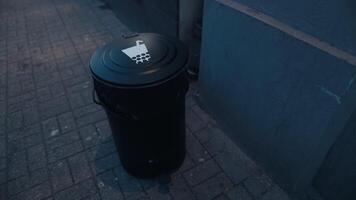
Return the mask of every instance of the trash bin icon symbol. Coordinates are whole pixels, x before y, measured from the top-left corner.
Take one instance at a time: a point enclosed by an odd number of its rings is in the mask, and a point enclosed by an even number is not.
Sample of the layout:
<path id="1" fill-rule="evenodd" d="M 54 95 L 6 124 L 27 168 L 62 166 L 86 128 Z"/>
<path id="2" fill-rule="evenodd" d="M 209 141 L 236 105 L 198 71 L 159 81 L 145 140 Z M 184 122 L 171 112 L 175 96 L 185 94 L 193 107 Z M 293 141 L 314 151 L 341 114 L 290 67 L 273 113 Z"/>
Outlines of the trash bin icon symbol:
<path id="1" fill-rule="evenodd" d="M 149 61 L 149 60 L 151 57 L 146 46 L 143 41 L 139 40 L 137 40 L 136 43 L 136 45 L 122 50 L 123 54 L 124 53 L 134 61 L 136 62 L 136 64 L 142 63 L 145 61 Z"/>

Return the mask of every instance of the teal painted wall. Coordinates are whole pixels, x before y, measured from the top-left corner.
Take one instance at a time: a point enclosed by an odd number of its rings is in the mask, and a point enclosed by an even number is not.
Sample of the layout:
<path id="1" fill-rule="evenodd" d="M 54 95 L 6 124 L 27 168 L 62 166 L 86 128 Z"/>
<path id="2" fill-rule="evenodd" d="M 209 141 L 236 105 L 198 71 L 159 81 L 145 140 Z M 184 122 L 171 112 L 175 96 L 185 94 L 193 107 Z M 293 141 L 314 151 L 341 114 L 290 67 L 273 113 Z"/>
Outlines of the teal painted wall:
<path id="1" fill-rule="evenodd" d="M 337 47 L 355 55 L 356 55 L 356 1 L 352 0 L 302 0 L 298 1 L 274 0 L 233 0 L 242 3 L 269 15 L 299 30 L 312 35 Z"/>
<path id="2" fill-rule="evenodd" d="M 311 186 L 313 179 L 323 162 L 325 157 L 343 129 L 356 105 L 356 86 L 354 81 L 356 74 L 355 67 L 333 56 L 303 42 L 262 22 L 214 0 L 206 0 L 204 11 L 202 54 L 199 80 L 203 99 L 217 119 L 226 129 L 230 137 L 237 143 L 269 173 L 280 185 L 294 196 L 303 196 L 305 191 Z"/>
<path id="3" fill-rule="evenodd" d="M 356 199 L 356 112 L 354 112 L 349 122 L 335 144 L 331 149 L 328 154 L 314 181 L 314 185 L 317 191 L 323 196 L 325 200 L 349 200 Z"/>
<path id="4" fill-rule="evenodd" d="M 153 32 L 171 36 L 178 37 L 178 22 L 179 24 L 178 0 L 166 0 L 162 1 L 158 0 L 102 0 L 106 2 L 118 17 L 131 31 L 140 32 Z"/>

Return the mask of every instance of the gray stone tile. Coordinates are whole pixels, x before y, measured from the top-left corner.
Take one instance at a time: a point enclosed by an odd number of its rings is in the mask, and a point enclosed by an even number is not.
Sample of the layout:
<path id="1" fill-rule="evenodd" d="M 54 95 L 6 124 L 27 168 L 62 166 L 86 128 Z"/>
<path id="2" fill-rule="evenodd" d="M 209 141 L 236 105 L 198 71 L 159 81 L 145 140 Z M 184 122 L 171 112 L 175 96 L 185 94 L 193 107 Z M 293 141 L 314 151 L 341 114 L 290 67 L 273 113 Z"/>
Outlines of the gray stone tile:
<path id="1" fill-rule="evenodd" d="M 259 176 L 254 175 L 249 177 L 244 182 L 244 184 L 246 187 L 255 198 L 261 198 L 272 186 L 271 179 L 264 175 L 257 175 Z"/>
<path id="2" fill-rule="evenodd" d="M 209 160 L 208 160 L 201 163 L 192 169 L 184 173 L 184 177 L 191 186 L 195 185 L 221 172 L 221 170 L 218 165 L 217 165 L 213 159 Z"/>
<path id="3" fill-rule="evenodd" d="M 30 147 L 27 151 L 28 161 L 28 166 L 30 171 L 45 167 L 47 163 L 45 150 L 45 146 L 42 144 L 38 144 L 38 145 Z"/>
<path id="4" fill-rule="evenodd" d="M 90 196 L 95 194 L 98 192 L 94 182 L 92 179 L 88 179 L 88 180 L 81 182 L 73 186 L 66 189 L 55 194 L 54 195 L 55 200 L 78 200 L 82 199 L 86 197 L 90 197 Z"/>
<path id="5" fill-rule="evenodd" d="M 221 195 L 214 199 L 215 200 L 231 200 L 224 194 L 222 195 Z M 233 200 L 235 199 L 230 199 Z M 238 200 L 238 199 L 237 198 L 237 200 Z"/>
<path id="6" fill-rule="evenodd" d="M 26 175 L 28 174 L 26 160 L 26 151 L 22 150 L 24 151 L 20 151 L 10 154 L 12 155 L 9 155 L 8 174 L 8 179 L 14 179 L 21 176 Z"/>
<path id="7" fill-rule="evenodd" d="M 0 170 L 0 185 L 6 182 L 7 180 L 6 175 L 6 171 L 4 170 Z"/>
<path id="8" fill-rule="evenodd" d="M 41 113 L 41 117 L 42 119 L 46 119 L 50 117 L 53 117 L 57 115 L 62 114 L 69 111 L 70 109 L 70 107 L 68 103 L 67 104 L 67 100 L 64 95 L 60 97 L 54 98 L 39 105 L 39 112 Z"/>
<path id="9" fill-rule="evenodd" d="M 195 187 L 193 187 L 193 190 L 196 195 L 198 200 L 208 200 L 213 199 L 231 189 L 233 186 L 232 182 L 229 180 L 227 176 L 221 173 L 210 179 L 200 184 Z"/>
<path id="10" fill-rule="evenodd" d="M 75 120 L 72 113 L 70 112 L 69 112 L 59 115 L 57 119 L 58 119 L 59 126 L 61 131 L 64 133 L 68 131 L 73 130 L 76 126 Z"/>
<path id="11" fill-rule="evenodd" d="M 268 190 L 262 197 L 261 199 L 264 200 L 290 200 L 291 198 L 282 190 L 277 186 L 274 186 Z"/>
<path id="12" fill-rule="evenodd" d="M 79 132 L 83 141 L 85 147 L 88 148 L 96 145 L 104 141 L 104 137 L 101 135 L 100 135 L 99 131 L 97 131 L 96 127 L 93 126 L 93 125 L 90 125 L 80 128 Z"/>
<path id="13" fill-rule="evenodd" d="M 189 108 L 187 108 L 186 111 L 186 123 L 188 128 L 193 132 L 195 132 L 207 126 L 208 124 L 203 121 L 198 117 L 196 113 L 195 113 Z"/>
<path id="14" fill-rule="evenodd" d="M 172 178 L 172 180 L 169 186 L 169 189 L 171 194 L 175 200 L 185 200 L 189 199 L 191 200 L 195 199 L 195 198 L 191 190 L 189 185 L 185 182 L 184 178 L 180 175 L 177 176 Z"/>
<path id="15" fill-rule="evenodd" d="M 52 118 L 50 118 L 42 122 L 43 132 L 43 134 L 45 138 L 49 138 L 54 137 L 60 134 L 60 130 L 57 119 L 54 117 Z"/>
<path id="16" fill-rule="evenodd" d="M 211 158 L 210 154 L 208 152 L 193 135 L 189 132 L 187 132 L 186 135 L 186 142 L 187 150 L 193 161 L 195 163 L 203 162 L 204 161 Z"/>
<path id="17" fill-rule="evenodd" d="M 238 184 L 242 181 L 244 180 L 252 174 L 255 173 L 257 167 L 256 166 L 251 160 L 249 160 L 247 156 L 239 150 L 234 148 L 234 149 L 227 148 L 229 149 L 225 151 L 224 152 L 219 154 L 214 158 L 223 170 L 229 177 L 233 182 L 234 184 Z"/>
<path id="18" fill-rule="evenodd" d="M 113 153 L 109 155 L 95 160 L 91 163 L 92 169 L 95 174 L 98 174 L 107 170 L 110 169 L 114 168 L 120 165 L 121 163 L 119 159 L 119 157 L 117 153 Z"/>
<path id="19" fill-rule="evenodd" d="M 165 200 L 171 200 L 173 199 L 169 192 L 169 191 L 166 190 L 159 187 L 155 187 L 147 191 L 147 193 L 150 198 L 150 199 Z"/>
<path id="20" fill-rule="evenodd" d="M 89 162 L 87 161 L 85 152 L 82 152 L 68 158 L 69 165 L 72 175 L 75 184 L 76 183 L 77 183 L 90 177 L 91 177 L 91 169 L 89 165 Z"/>
<path id="21" fill-rule="evenodd" d="M 79 140 L 72 143 L 56 148 L 51 149 L 47 149 L 48 153 L 48 161 L 51 163 L 75 154 L 82 151 L 83 151 L 84 148 Z"/>
<path id="22" fill-rule="evenodd" d="M 66 188 L 74 184 L 70 173 L 69 167 L 66 161 L 64 160 L 55 163 L 49 166 L 49 172 L 52 185 L 54 192 L 56 192 Z"/>
<path id="23" fill-rule="evenodd" d="M 4 170 L 7 166 L 7 162 L 6 157 L 0 157 L 0 170 Z"/>
<path id="24" fill-rule="evenodd" d="M 8 184 L 8 194 L 11 196 L 24 191 L 28 190 L 36 185 L 40 184 L 48 180 L 48 178 L 47 169 L 43 168 L 35 171 L 30 174 L 26 174 L 25 176 L 22 176 L 13 180 L 11 180 Z"/>
<path id="25" fill-rule="evenodd" d="M 50 196 L 51 196 L 51 190 L 49 182 L 45 182 L 38 185 L 37 185 L 32 188 L 21 193 L 10 199 L 12 200 L 41 200 Z"/>
<path id="26" fill-rule="evenodd" d="M 2 186 L 0 183 L 0 199 L 3 200 L 9 199 L 7 197 L 6 188 L 6 184 L 2 184 Z"/>
<path id="27" fill-rule="evenodd" d="M 110 170 L 106 172 L 97 176 L 97 183 L 101 196 L 103 200 L 118 199 L 124 199 L 124 198 L 118 183 L 118 176 L 117 178 L 113 172 L 113 171 Z"/>
<path id="28" fill-rule="evenodd" d="M 124 170 L 122 166 L 120 166 L 116 168 L 115 167 L 114 172 L 118 180 L 118 182 L 123 193 L 125 197 L 128 197 L 137 193 L 141 192 L 143 188 L 142 188 L 140 183 L 138 179 L 135 178 L 130 175 Z"/>
<path id="29" fill-rule="evenodd" d="M 253 198 L 249 193 L 244 186 L 240 184 L 240 185 L 235 186 L 235 187 L 228 192 L 227 195 L 230 199 L 235 200 L 235 199 L 238 200 L 253 200 Z"/>
<path id="30" fill-rule="evenodd" d="M 116 152 L 116 147 L 114 143 L 115 142 L 111 140 L 108 142 L 106 142 L 95 146 L 87 150 L 86 149 L 87 157 L 90 160 L 88 161 L 93 161 L 97 159 L 99 159 L 108 155 L 112 153 Z"/>

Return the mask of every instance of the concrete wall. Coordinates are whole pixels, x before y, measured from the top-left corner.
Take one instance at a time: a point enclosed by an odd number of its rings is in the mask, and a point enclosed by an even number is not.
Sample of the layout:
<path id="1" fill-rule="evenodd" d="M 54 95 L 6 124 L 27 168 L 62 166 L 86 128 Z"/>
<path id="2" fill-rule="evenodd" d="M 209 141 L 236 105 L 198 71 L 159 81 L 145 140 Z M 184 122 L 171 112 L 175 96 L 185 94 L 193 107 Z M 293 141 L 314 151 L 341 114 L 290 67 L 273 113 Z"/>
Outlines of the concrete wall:
<path id="1" fill-rule="evenodd" d="M 325 200 L 347 200 L 356 199 L 356 112 L 354 112 L 353 116 L 333 147 L 331 149 L 314 181 L 315 188 Z"/>
<path id="2" fill-rule="evenodd" d="M 204 11 L 202 54 L 200 73 L 200 83 L 203 99 L 232 138 L 251 156 L 262 165 L 281 186 L 295 196 L 302 197 L 311 186 L 314 177 L 322 164 L 327 153 L 338 137 L 356 106 L 356 84 L 354 84 L 356 59 L 351 55 L 313 37 L 269 16 L 230 0 L 206 0 Z"/>
<path id="3" fill-rule="evenodd" d="M 115 13 L 120 19 L 131 31 L 140 32 L 154 32 L 172 36 L 178 37 L 179 33 L 178 32 L 179 14 L 178 12 L 179 0 L 166 0 L 162 1 L 158 0 L 105 0 Z"/>
<path id="4" fill-rule="evenodd" d="M 258 10 L 275 18 L 297 29 L 316 37 L 350 53 L 356 54 L 356 1 L 352 0 L 301 0 L 297 1 L 275 0 L 233 0 L 246 5 L 254 9 Z"/>

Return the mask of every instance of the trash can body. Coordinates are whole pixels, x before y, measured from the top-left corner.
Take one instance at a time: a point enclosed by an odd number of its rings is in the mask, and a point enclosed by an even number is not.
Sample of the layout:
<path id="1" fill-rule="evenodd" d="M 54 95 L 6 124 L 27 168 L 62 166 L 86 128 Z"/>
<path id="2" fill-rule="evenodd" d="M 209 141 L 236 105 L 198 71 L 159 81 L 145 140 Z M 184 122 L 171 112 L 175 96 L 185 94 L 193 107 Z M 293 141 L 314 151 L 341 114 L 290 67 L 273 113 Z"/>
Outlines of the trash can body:
<path id="1" fill-rule="evenodd" d="M 106 50 L 100 50 L 92 58 L 90 65 L 97 99 L 104 108 L 107 114 L 116 146 L 122 163 L 127 172 L 137 177 L 144 178 L 149 178 L 164 174 L 169 174 L 175 171 L 183 163 L 185 155 L 185 95 L 189 86 L 185 66 L 188 57 L 187 52 L 180 42 L 155 34 L 140 34 L 127 38 L 122 38 Z M 98 69 L 102 68 L 108 65 L 105 59 L 105 54 L 111 54 L 109 59 L 121 64 L 118 68 L 128 68 L 123 71 L 117 70 L 119 75 L 111 79 L 112 75 L 107 76 Z M 165 45 L 156 45 L 154 40 L 166 40 L 172 44 L 171 49 Z M 140 57 L 135 54 L 135 47 L 141 48 Z M 170 57 L 168 51 L 175 51 Z M 131 47 L 125 43 L 136 45 Z M 127 60 L 124 61 L 118 60 L 119 58 Z M 165 57 L 155 58 L 159 55 Z M 147 78 L 141 78 L 148 74 Z M 154 50 L 163 51 L 158 53 Z M 96 59 L 101 59 L 100 63 Z M 168 62 L 164 60 L 169 58 Z M 163 74 L 158 71 L 162 70 Z"/>

